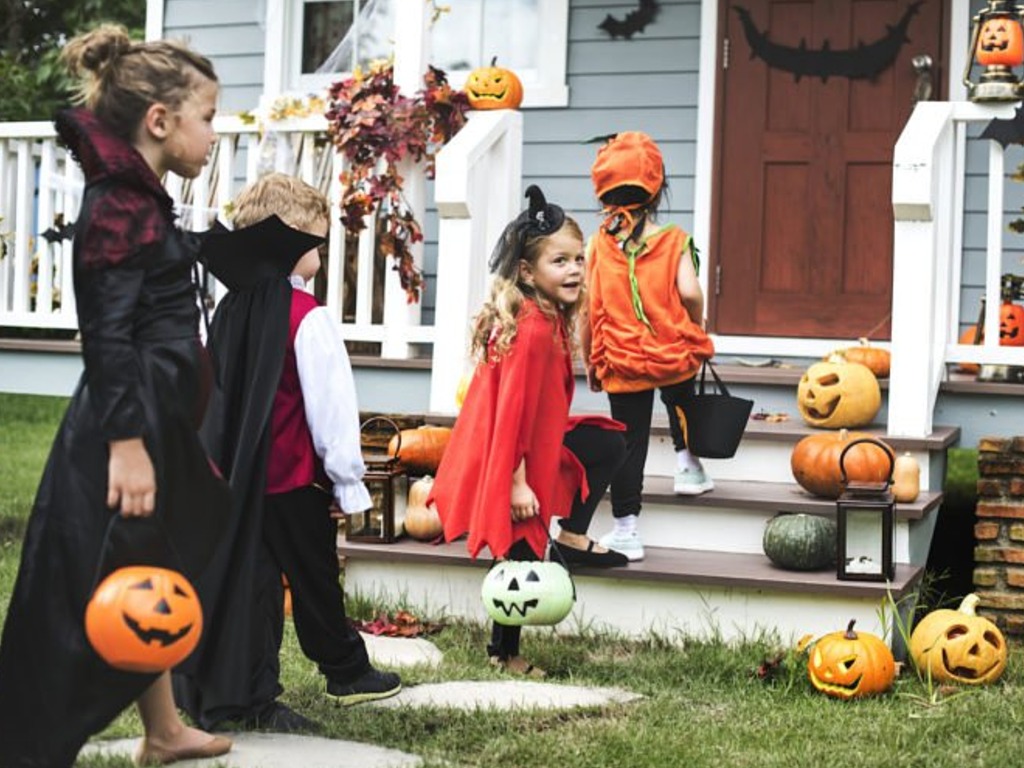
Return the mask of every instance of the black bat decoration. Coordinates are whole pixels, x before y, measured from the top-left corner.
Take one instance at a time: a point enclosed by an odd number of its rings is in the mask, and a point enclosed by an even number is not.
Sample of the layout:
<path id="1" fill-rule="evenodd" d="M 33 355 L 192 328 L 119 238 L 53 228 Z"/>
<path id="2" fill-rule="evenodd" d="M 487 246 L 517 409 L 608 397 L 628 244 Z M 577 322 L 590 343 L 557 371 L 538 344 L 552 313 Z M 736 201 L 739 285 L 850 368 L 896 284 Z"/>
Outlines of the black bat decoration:
<path id="1" fill-rule="evenodd" d="M 53 226 L 40 233 L 40 236 L 48 242 L 52 244 L 65 240 L 69 240 L 73 238 L 75 233 L 76 223 L 75 221 L 65 224 L 63 214 L 55 214 Z"/>
<path id="2" fill-rule="evenodd" d="M 126 614 L 122 614 L 124 620 L 127 625 L 138 638 L 145 643 L 149 644 L 155 641 L 165 647 L 177 642 L 187 635 L 193 629 L 193 624 L 190 623 L 178 632 L 169 632 L 165 630 L 157 629 L 144 630 L 138 622 L 134 620 Z"/>
<path id="3" fill-rule="evenodd" d="M 1009 119 L 993 118 L 979 136 L 979 138 L 987 138 L 997 141 L 1004 149 L 1010 144 L 1024 144 L 1024 106 L 1017 106 L 1014 117 Z"/>
<path id="4" fill-rule="evenodd" d="M 858 47 L 833 51 L 826 39 L 820 49 L 807 49 L 805 40 L 797 47 L 783 46 L 770 41 L 767 34 L 757 29 L 747 8 L 734 6 L 743 27 L 746 39 L 751 49 L 751 58 L 759 57 L 772 67 L 793 73 L 797 82 L 803 76 L 820 77 L 823 83 L 831 76 L 846 77 L 852 79 L 873 79 L 894 62 L 904 43 L 909 42 L 907 31 L 911 20 L 925 0 L 919 0 L 910 4 L 896 25 L 887 25 L 888 33 L 883 37 L 870 44 L 859 43 Z"/>
<path id="5" fill-rule="evenodd" d="M 590 144 L 601 143 L 605 143 L 615 138 L 619 134 L 615 133 L 608 134 L 595 136 L 581 143 Z"/>
<path id="6" fill-rule="evenodd" d="M 621 37 L 631 39 L 633 34 L 644 31 L 647 25 L 653 22 L 660 9 L 656 0 L 639 0 L 637 10 L 629 12 L 623 19 L 616 19 L 609 13 L 597 28 L 604 30 L 614 39 Z"/>

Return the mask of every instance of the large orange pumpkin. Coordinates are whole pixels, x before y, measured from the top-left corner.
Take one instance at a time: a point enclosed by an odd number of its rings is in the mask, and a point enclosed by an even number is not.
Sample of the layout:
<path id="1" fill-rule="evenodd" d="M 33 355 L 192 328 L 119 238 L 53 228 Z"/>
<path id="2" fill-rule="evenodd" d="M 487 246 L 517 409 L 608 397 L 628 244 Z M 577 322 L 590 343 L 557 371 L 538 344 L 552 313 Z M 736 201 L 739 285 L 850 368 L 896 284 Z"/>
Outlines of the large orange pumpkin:
<path id="1" fill-rule="evenodd" d="M 85 628 L 88 639 L 101 658 L 115 668 L 133 672 L 152 673 L 168 670 L 184 660 L 195 648 L 201 635 L 203 623 L 200 603 L 193 587 L 183 575 L 173 570 L 149 566 L 133 566 L 119 569 L 107 576 L 96 589 L 86 609 Z"/>
<path id="2" fill-rule="evenodd" d="M 1000 345 L 1007 346 L 1024 346 L 1024 306 L 1005 301 L 1000 308 Z"/>
<path id="3" fill-rule="evenodd" d="M 1011 15 L 995 15 L 988 18 L 979 30 L 975 55 L 976 61 L 983 66 L 1002 66 L 1012 68 L 1020 65 L 1024 60 L 1024 33 L 1019 22 Z"/>
<path id="4" fill-rule="evenodd" d="M 397 454 L 401 466 L 409 473 L 414 475 L 435 474 L 450 438 L 452 428 L 426 425 L 415 429 L 401 430 L 400 435 L 393 436 L 388 445 L 388 455 L 393 457 Z"/>
<path id="5" fill-rule="evenodd" d="M 1001 676 L 1006 667 L 1008 651 L 1004 637 L 995 624 L 974 612 L 980 598 L 975 594 L 967 594 L 957 610 L 940 609 L 927 614 L 915 627 L 910 640 L 910 654 L 918 671 L 937 682 L 956 682 L 974 685 L 994 682 Z"/>
<path id="6" fill-rule="evenodd" d="M 837 499 L 843 490 L 839 460 L 844 449 L 855 440 L 867 439 L 873 442 L 853 445 L 843 460 L 848 481 L 879 483 L 889 480 L 894 456 L 892 448 L 868 433 L 852 432 L 843 429 L 835 432 L 824 432 L 806 436 L 797 443 L 791 455 L 791 469 L 794 477 L 803 488 L 814 495 L 832 499 Z"/>
<path id="7" fill-rule="evenodd" d="M 825 635 L 814 644 L 808 659 L 808 676 L 815 689 L 830 696 L 846 700 L 883 693 L 891 687 L 895 678 L 895 660 L 888 646 L 876 635 L 864 632 L 858 633 L 853 630 L 855 621 L 851 620 L 846 631 L 839 631 Z"/>
<path id="8" fill-rule="evenodd" d="M 523 98 L 523 89 L 521 81 L 513 71 L 496 65 L 497 58 L 493 57 L 490 66 L 481 67 L 471 71 L 464 87 L 470 107 L 477 110 L 515 109 L 519 107 Z"/>
<path id="9" fill-rule="evenodd" d="M 857 362 L 830 361 L 814 363 L 808 368 L 798 384 L 797 398 L 798 409 L 804 421 L 812 426 L 828 428 L 857 427 L 869 424 L 874 418 L 881 406 L 881 392 L 876 376 L 865 366 Z"/>

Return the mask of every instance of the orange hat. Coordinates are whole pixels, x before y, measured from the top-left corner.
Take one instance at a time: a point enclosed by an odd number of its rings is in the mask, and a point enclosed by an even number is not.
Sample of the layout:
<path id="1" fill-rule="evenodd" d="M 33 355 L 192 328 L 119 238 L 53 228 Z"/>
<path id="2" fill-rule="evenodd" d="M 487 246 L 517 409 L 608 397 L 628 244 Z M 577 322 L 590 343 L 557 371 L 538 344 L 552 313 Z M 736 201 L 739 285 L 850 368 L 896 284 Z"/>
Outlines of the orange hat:
<path id="1" fill-rule="evenodd" d="M 664 167 L 662 154 L 653 139 L 645 133 L 637 131 L 628 131 L 617 134 L 599 149 L 591 170 L 591 174 L 596 195 L 600 199 L 610 190 L 625 186 L 640 187 L 652 197 L 661 190 L 664 183 Z"/>

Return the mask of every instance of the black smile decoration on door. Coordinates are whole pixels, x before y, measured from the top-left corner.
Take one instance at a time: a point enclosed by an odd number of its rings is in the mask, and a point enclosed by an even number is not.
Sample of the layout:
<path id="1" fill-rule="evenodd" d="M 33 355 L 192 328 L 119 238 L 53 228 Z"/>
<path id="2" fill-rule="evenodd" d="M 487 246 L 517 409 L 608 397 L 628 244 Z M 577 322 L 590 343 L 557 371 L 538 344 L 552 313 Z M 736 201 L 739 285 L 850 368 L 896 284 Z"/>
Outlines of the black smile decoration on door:
<path id="1" fill-rule="evenodd" d="M 820 77 L 823 83 L 830 77 L 844 77 L 852 79 L 872 79 L 894 63 L 904 43 L 909 42 L 907 31 L 911 20 L 925 0 L 919 0 L 909 5 L 896 25 L 887 25 L 888 31 L 885 36 L 869 44 L 860 43 L 856 48 L 832 50 L 828 41 L 824 41 L 820 49 L 808 49 L 803 39 L 798 47 L 783 46 L 770 41 L 767 34 L 757 29 L 748 9 L 740 6 L 733 6 L 742 24 L 747 41 L 751 49 L 751 58 L 760 58 L 771 67 L 793 73 L 797 82 L 803 77 Z"/>

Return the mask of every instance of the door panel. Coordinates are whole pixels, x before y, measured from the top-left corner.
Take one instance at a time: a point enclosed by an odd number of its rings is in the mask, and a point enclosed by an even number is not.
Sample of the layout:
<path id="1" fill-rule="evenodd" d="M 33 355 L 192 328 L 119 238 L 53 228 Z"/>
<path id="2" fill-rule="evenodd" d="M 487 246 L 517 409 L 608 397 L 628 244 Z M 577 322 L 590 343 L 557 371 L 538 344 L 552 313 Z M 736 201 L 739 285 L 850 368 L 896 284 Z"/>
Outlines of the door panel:
<path id="1" fill-rule="evenodd" d="M 711 258 L 716 277 L 709 305 L 712 329 L 722 334 L 853 338 L 870 333 L 873 338 L 888 338 L 892 258 L 891 166 L 893 146 L 910 113 L 916 77 L 910 62 L 914 54 L 927 53 L 938 64 L 944 57 L 942 0 L 929 0 L 908 16 L 909 0 L 723 0 L 720 19 L 729 54 L 719 80 L 713 225 Z M 854 54 L 895 36 L 893 31 L 906 15 L 906 39 L 891 62 L 870 79 L 820 73 L 833 53 Z M 807 66 L 802 74 L 794 74 L 759 48 L 757 54 L 749 42 L 737 7 L 742 8 L 769 44 L 786 47 L 786 56 Z"/>

